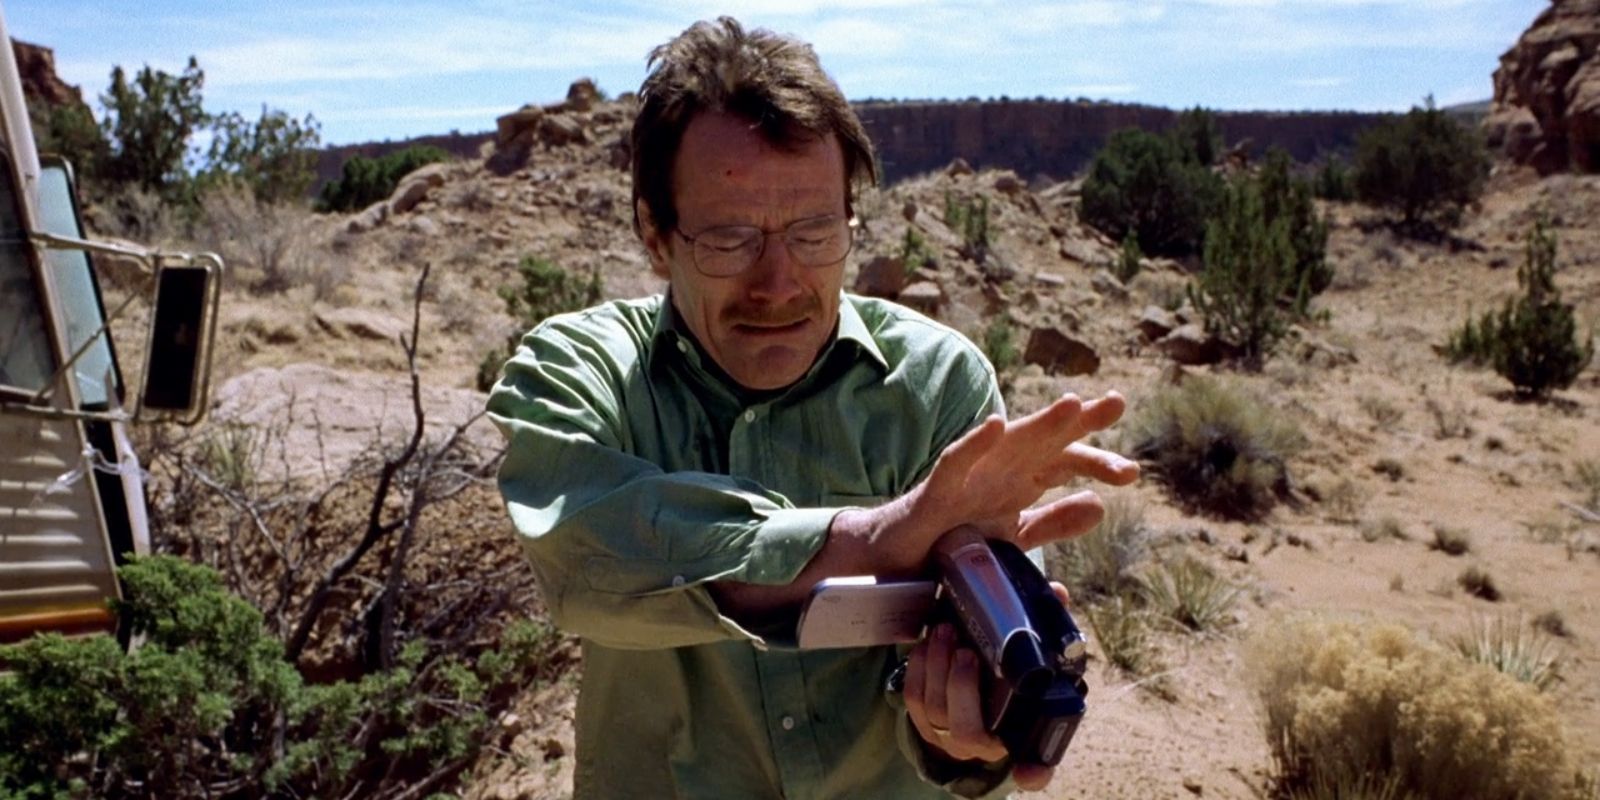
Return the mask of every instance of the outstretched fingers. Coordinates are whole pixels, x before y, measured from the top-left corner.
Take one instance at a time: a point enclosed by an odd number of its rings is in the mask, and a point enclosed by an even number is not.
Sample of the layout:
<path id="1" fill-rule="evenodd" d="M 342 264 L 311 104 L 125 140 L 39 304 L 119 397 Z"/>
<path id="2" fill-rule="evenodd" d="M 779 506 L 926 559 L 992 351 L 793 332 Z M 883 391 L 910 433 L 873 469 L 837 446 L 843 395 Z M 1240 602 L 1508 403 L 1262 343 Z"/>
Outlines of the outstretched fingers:
<path id="1" fill-rule="evenodd" d="M 1022 513 L 1016 540 L 1018 545 L 1026 548 L 1039 547 L 1054 541 L 1066 540 L 1092 531 L 1105 516 L 1103 502 L 1095 492 L 1085 490 Z"/>

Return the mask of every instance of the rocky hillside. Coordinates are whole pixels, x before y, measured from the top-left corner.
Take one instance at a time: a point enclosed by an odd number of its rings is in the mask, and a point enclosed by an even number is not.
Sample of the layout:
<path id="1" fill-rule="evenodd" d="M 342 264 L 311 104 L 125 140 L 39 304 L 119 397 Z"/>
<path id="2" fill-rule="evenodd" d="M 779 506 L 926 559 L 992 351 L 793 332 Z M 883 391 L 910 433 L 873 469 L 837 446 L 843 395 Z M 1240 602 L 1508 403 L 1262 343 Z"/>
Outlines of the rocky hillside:
<path id="1" fill-rule="evenodd" d="M 1600 172 L 1600 0 L 1555 0 L 1503 56 L 1494 76 L 1494 100 L 1485 128 L 1489 145 L 1517 163 L 1530 165 L 1543 174 L 1575 169 L 1586 172 Z"/>

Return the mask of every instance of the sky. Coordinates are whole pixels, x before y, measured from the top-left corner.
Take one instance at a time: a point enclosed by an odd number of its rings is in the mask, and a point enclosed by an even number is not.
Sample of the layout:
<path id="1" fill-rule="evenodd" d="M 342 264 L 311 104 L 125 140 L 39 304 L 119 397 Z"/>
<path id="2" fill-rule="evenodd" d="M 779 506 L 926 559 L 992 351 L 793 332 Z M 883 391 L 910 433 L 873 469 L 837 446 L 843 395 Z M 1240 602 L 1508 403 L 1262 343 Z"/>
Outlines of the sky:
<path id="1" fill-rule="evenodd" d="M 0 0 L 11 36 L 55 49 L 58 73 L 96 107 L 114 65 L 180 72 L 193 54 L 205 74 L 203 93 L 206 110 L 257 115 L 266 107 L 317 119 L 324 143 L 337 144 L 493 129 L 495 118 L 526 103 L 556 103 L 576 77 L 589 76 L 608 94 L 636 90 L 646 73 L 646 54 L 697 20 L 730 14 L 749 27 L 764 27 L 809 41 L 849 99 L 1079 98 L 1228 110 L 1320 110 L 1403 111 L 1432 95 L 1440 106 L 1489 99 L 1498 61 L 1549 0 L 779 0 L 546 2 L 542 0 L 277 0 Z"/>

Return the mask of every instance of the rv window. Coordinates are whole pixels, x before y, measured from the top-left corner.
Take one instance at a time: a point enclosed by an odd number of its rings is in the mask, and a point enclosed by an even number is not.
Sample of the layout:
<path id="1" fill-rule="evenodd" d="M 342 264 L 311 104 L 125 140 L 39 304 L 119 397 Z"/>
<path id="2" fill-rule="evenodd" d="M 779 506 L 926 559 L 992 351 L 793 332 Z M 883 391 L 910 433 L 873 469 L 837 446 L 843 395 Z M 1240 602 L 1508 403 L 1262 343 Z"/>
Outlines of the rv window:
<path id="1" fill-rule="evenodd" d="M 15 176 L 8 157 L 0 153 L 0 386 L 32 394 L 42 388 L 56 369 L 45 322 L 46 312 L 30 259 L 30 247 L 20 215 Z"/>
<path id="2" fill-rule="evenodd" d="M 103 408 L 109 405 L 113 395 L 118 394 L 119 378 L 108 332 L 100 333 L 104 318 L 104 312 L 92 273 L 89 254 L 83 250 L 47 249 L 44 257 L 55 283 L 66 325 L 68 353 L 76 352 L 93 336 L 95 340 L 73 365 L 83 405 L 90 408 Z M 43 165 L 39 191 L 41 225 L 44 232 L 71 238 L 83 238 L 84 233 L 78 216 L 68 170 L 62 163 L 47 163 Z"/>

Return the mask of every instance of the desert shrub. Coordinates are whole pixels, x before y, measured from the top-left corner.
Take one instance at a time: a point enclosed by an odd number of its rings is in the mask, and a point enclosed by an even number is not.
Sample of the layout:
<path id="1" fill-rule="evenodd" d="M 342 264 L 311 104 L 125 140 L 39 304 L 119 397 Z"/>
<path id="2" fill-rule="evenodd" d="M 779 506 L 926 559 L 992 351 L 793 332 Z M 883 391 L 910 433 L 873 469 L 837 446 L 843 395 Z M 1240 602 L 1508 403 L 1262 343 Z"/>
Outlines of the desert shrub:
<path id="1" fill-rule="evenodd" d="M 1124 236 L 1115 265 L 1114 275 L 1125 284 L 1131 281 L 1141 271 L 1143 254 L 1138 245 L 1137 237 L 1130 233 Z"/>
<path id="2" fill-rule="evenodd" d="M 488 391 L 499 378 L 501 368 L 514 352 L 523 333 L 545 319 L 556 314 L 583 309 L 600 301 L 603 290 L 603 282 L 598 269 L 592 269 L 586 279 L 582 279 L 542 258 L 527 256 L 518 264 L 521 287 L 502 287 L 499 292 L 508 312 L 517 322 L 517 329 L 510 334 L 504 344 L 488 352 L 480 362 L 475 381 L 480 391 Z"/>
<path id="3" fill-rule="evenodd" d="M 1230 613 L 1240 594 L 1239 590 L 1203 562 L 1188 555 L 1164 562 L 1144 578 L 1143 593 L 1154 612 L 1179 624 L 1189 630 L 1197 632 L 1210 631 L 1221 627 L 1230 620 Z"/>
<path id="4" fill-rule="evenodd" d="M 1005 388 L 1014 380 L 1016 370 L 1022 362 L 1022 352 L 1017 342 L 1016 327 L 1008 314 L 1000 314 L 991 318 L 982 331 L 980 345 L 982 352 L 989 361 Z"/>
<path id="5" fill-rule="evenodd" d="M 1436 550 L 1454 556 L 1464 555 L 1472 549 L 1472 537 L 1466 530 L 1437 524 L 1433 528 L 1434 538 L 1429 545 L 1430 549 Z"/>
<path id="6" fill-rule="evenodd" d="M 302 203 L 315 177 L 316 151 L 320 142 L 320 126 L 310 114 L 298 120 L 285 112 L 263 106 L 259 119 L 253 122 L 236 112 L 219 115 L 212 120 L 212 137 L 205 170 L 198 176 L 201 184 L 223 181 L 237 182 L 248 188 L 259 203 Z"/>
<path id="7" fill-rule="evenodd" d="M 201 91 L 205 75 L 192 56 L 182 74 L 174 75 L 146 66 L 135 75 L 131 83 L 121 66 L 113 67 L 110 86 L 100 99 L 106 115 L 103 125 L 110 143 L 101 174 L 109 181 L 132 184 L 171 200 L 188 191 L 189 172 L 186 160 L 190 137 L 209 119 L 203 108 Z"/>
<path id="8" fill-rule="evenodd" d="M 1254 519 L 1265 514 L 1280 496 L 1286 496 L 1289 488 L 1288 459 L 1304 445 L 1298 426 L 1277 411 L 1255 399 L 1234 383 L 1192 376 L 1176 386 L 1165 387 L 1138 408 L 1123 430 L 1128 453 L 1150 465 L 1154 473 L 1186 507 L 1231 518 Z"/>
<path id="9" fill-rule="evenodd" d="M 1083 613 L 1088 622 L 1093 637 L 1107 661 L 1112 667 L 1132 675 L 1145 675 L 1157 668 L 1158 662 L 1145 612 L 1131 600 L 1121 596 L 1106 601 L 1086 606 Z"/>
<path id="10" fill-rule="evenodd" d="M 1203 316 L 1208 331 L 1234 346 L 1246 366 L 1258 368 L 1288 333 L 1292 322 L 1310 316 L 1310 300 L 1332 283 L 1332 272 L 1325 260 L 1327 224 L 1316 216 L 1308 185 L 1290 175 L 1288 154 L 1274 149 L 1257 175 L 1237 179 L 1225 189 L 1217 214 L 1207 224 L 1203 254 L 1204 267 L 1189 296 Z"/>
<path id="11" fill-rule="evenodd" d="M 1199 165 L 1209 167 L 1217 163 L 1223 152 L 1224 140 L 1216 114 L 1208 109 L 1197 106 L 1180 113 L 1173 126 L 1167 130 L 1166 136 L 1175 143 L 1186 160 Z"/>
<path id="12" fill-rule="evenodd" d="M 1371 543 L 1387 540 L 1405 540 L 1409 538 L 1405 531 L 1403 524 L 1395 517 L 1391 515 L 1386 515 L 1378 519 L 1364 521 L 1360 527 L 1360 533 L 1362 540 Z"/>
<path id="13" fill-rule="evenodd" d="M 1358 199 L 1367 204 L 1399 213 L 1404 224 L 1431 223 L 1453 224 L 1463 207 L 1478 198 L 1488 173 L 1490 160 L 1481 136 L 1435 107 L 1430 97 L 1423 108 L 1414 108 L 1403 117 L 1379 123 L 1361 134 L 1356 149 L 1354 183 Z"/>
<path id="14" fill-rule="evenodd" d="M 211 184 L 197 197 L 197 211 L 192 223 L 192 236 L 201 247 L 220 253 L 230 268 L 230 275 L 249 275 L 253 280 L 250 288 L 263 293 L 283 292 L 300 286 L 311 286 L 314 299 L 327 300 L 350 278 L 349 259 L 332 257 L 316 245 L 314 240 L 317 217 L 302 205 L 263 203 L 244 183 L 224 181 Z"/>
<path id="15" fill-rule="evenodd" d="M 1081 219 L 1119 242 L 1132 234 L 1145 254 L 1184 256 L 1199 252 L 1205 233 L 1205 222 L 1219 202 L 1223 187 L 1222 180 L 1171 136 L 1154 135 L 1134 128 L 1115 132 L 1093 160 L 1081 191 Z"/>
<path id="16" fill-rule="evenodd" d="M 1276 764 L 1278 791 L 1287 794 L 1330 779 L 1356 777 L 1398 782 L 1397 790 L 1421 798 L 1474 798 L 1492 800 L 1577 798 L 1582 779 L 1553 704 L 1533 687 L 1416 639 L 1410 631 L 1395 625 L 1360 625 L 1303 620 L 1270 626 L 1252 644 L 1249 660 L 1265 715 L 1267 742 Z"/>
<path id="17" fill-rule="evenodd" d="M 1394 404 L 1383 399 L 1372 395 L 1364 395 L 1357 399 L 1359 407 L 1373 420 L 1375 428 L 1380 431 L 1389 432 L 1403 419 L 1404 413 L 1402 409 Z"/>
<path id="18" fill-rule="evenodd" d="M 1070 587 L 1078 601 L 1092 604 L 1104 599 L 1136 596 L 1140 586 L 1136 570 L 1149 556 L 1151 533 L 1145 521 L 1145 506 L 1141 502 L 1118 495 L 1105 501 L 1105 515 L 1097 527 L 1088 534 L 1051 545 L 1047 553 L 1054 574 Z"/>
<path id="19" fill-rule="evenodd" d="M 1572 636 L 1572 632 L 1565 620 L 1564 615 L 1558 610 L 1552 609 L 1535 616 L 1532 621 L 1532 627 L 1551 636 L 1562 638 L 1568 638 Z"/>
<path id="20" fill-rule="evenodd" d="M 1493 620 L 1481 619 L 1475 622 L 1467 633 L 1456 638 L 1453 643 L 1456 650 L 1470 661 L 1488 666 L 1543 691 L 1554 685 L 1560 678 L 1561 655 L 1557 643 L 1536 625 L 1525 625 L 1521 618 L 1501 616 Z"/>
<path id="21" fill-rule="evenodd" d="M 920 268 L 933 266 L 936 261 L 934 254 L 927 244 L 925 240 L 914 227 L 908 225 L 904 234 L 898 255 L 905 271 L 908 275 Z"/>
<path id="22" fill-rule="evenodd" d="M 98 184 L 110 148 L 105 135 L 87 106 L 79 105 L 48 106 L 30 103 L 29 110 L 37 148 L 42 153 L 49 153 L 61 156 L 72 164 L 80 186 L 93 186 Z"/>
<path id="23" fill-rule="evenodd" d="M 334 796 L 356 787 L 365 772 L 425 775 L 440 764 L 481 747 L 490 728 L 484 698 L 530 679 L 555 640 L 548 628 L 520 627 L 506 633 L 503 646 L 470 663 L 454 654 L 424 662 L 422 647 L 411 647 L 398 668 L 353 681 L 309 687 L 285 656 L 282 643 L 267 632 L 260 612 L 226 590 L 215 571 L 169 556 L 137 558 L 121 569 L 126 599 L 115 602 L 116 612 L 143 642 L 129 653 L 107 635 L 72 639 L 50 633 L 0 650 L 12 673 L 0 676 L 0 738 L 13 745 L 0 752 L 0 795 L 11 797 L 93 797 Z M 420 700 L 437 695 L 451 704 Z"/>
<path id="24" fill-rule="evenodd" d="M 1355 190 L 1350 168 L 1337 157 L 1330 157 L 1324 161 L 1317 171 L 1312 184 L 1314 195 L 1321 199 L 1339 202 L 1348 202 L 1355 199 Z"/>
<path id="25" fill-rule="evenodd" d="M 962 237 L 962 254 L 976 263 L 983 263 L 992 243 L 990 228 L 990 212 L 988 198 L 980 195 L 976 199 L 958 196 L 947 191 L 945 197 L 944 221 L 948 227 Z"/>
<path id="26" fill-rule="evenodd" d="M 1582 503 L 1592 510 L 1600 510 L 1600 459 L 1580 459 L 1574 463 L 1572 484 L 1582 495 Z"/>
<path id="27" fill-rule="evenodd" d="M 1554 283 L 1557 244 L 1545 221 L 1540 218 L 1528 236 L 1525 261 L 1517 275 L 1522 294 L 1506 302 L 1490 329 L 1482 332 L 1490 341 L 1491 360 L 1496 372 L 1511 382 L 1518 393 L 1535 397 L 1547 396 L 1552 390 L 1570 386 L 1594 355 L 1590 337 L 1579 338 L 1576 329 L 1573 306 L 1563 303 Z"/>
<path id="28" fill-rule="evenodd" d="M 1457 582 L 1468 594 L 1490 602 L 1497 602 L 1502 598 L 1502 594 L 1492 576 L 1487 570 L 1475 565 L 1468 567 L 1458 575 Z"/>
<path id="29" fill-rule="evenodd" d="M 340 178 L 323 186 L 316 203 L 317 211 L 338 212 L 359 210 L 390 196 L 402 178 L 426 164 L 450 160 L 450 154 L 440 148 L 429 146 L 413 146 L 376 158 L 354 155 L 342 165 Z"/>

